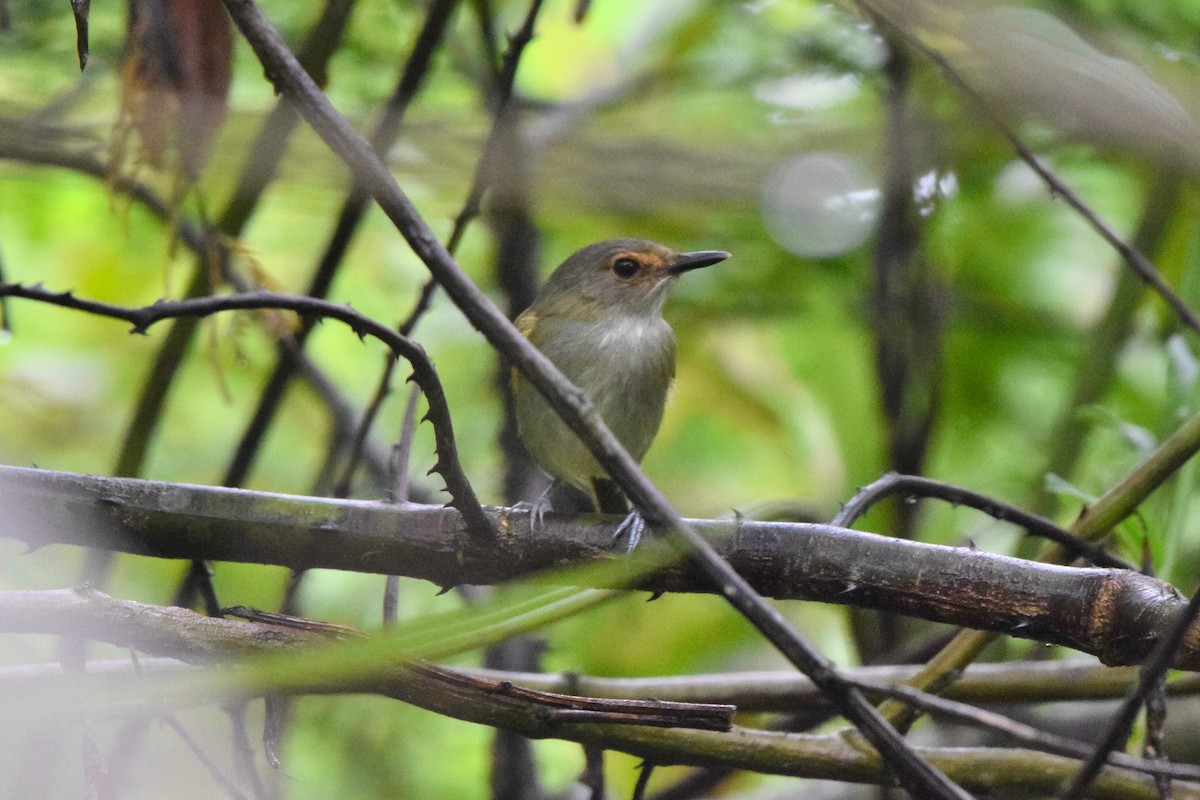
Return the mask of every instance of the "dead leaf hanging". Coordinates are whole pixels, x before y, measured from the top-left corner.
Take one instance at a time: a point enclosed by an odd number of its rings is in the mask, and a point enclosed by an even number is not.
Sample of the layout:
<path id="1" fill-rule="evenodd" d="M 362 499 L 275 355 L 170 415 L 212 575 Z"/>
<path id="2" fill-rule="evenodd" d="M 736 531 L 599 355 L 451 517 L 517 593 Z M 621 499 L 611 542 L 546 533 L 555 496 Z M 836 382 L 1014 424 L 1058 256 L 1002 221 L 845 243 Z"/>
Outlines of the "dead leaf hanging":
<path id="1" fill-rule="evenodd" d="M 226 107 L 232 67 L 232 32 L 230 22 L 220 0 L 130 0 L 123 88 L 123 114 L 140 138 L 147 163 L 163 168 L 170 153 L 177 152 L 179 168 L 186 183 L 194 183 L 208 157 L 213 138 L 222 121 Z"/>

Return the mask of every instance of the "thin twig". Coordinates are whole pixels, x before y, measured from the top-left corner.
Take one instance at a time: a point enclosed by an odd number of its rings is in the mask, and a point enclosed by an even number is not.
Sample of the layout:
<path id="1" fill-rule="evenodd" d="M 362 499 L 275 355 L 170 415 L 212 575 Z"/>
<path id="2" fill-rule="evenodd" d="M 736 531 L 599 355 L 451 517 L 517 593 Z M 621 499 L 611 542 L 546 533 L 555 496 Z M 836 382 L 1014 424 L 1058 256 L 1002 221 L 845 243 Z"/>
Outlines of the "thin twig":
<path id="1" fill-rule="evenodd" d="M 391 378 L 396 366 L 396 359 L 389 356 L 383 359 L 382 377 L 377 383 L 376 388 L 363 410 L 350 441 L 345 460 L 340 469 L 340 475 L 334 483 L 331 494 L 336 497 L 345 498 L 350 496 L 354 479 L 360 462 L 361 453 L 375 419 L 391 391 Z"/>
<path id="2" fill-rule="evenodd" d="M 1046 518 L 1015 506 L 976 492 L 925 477 L 887 473 L 876 481 L 862 488 L 845 504 L 830 524 L 840 527 L 850 527 L 874 505 L 883 499 L 899 495 L 936 499 L 976 509 L 998 520 L 1012 523 L 1025 529 L 1028 534 L 1041 537 L 1060 544 L 1074 555 L 1086 557 L 1097 565 L 1123 569 L 1137 570 L 1135 565 L 1109 552 L 1094 542 L 1075 535 Z"/>
<path id="3" fill-rule="evenodd" d="M 1166 731 L 1167 701 L 1166 681 L 1164 676 L 1158 680 L 1147 696 L 1145 704 L 1146 710 L 1146 733 L 1142 751 L 1143 757 L 1154 763 L 1162 765 L 1170 763 L 1166 750 Z M 1170 800 L 1172 775 L 1160 775 L 1155 778 L 1161 796 L 1159 800 Z"/>
<path id="4" fill-rule="evenodd" d="M 407 502 L 409 498 L 408 481 L 413 440 L 417 422 L 416 417 L 417 402 L 419 397 L 418 387 L 414 385 L 408 395 L 401 425 L 400 437 L 392 452 L 392 486 L 388 497 L 393 504 Z"/>
<path id="5" fill-rule="evenodd" d="M 906 686 L 866 681 L 855 681 L 856 685 L 865 692 L 894 698 L 937 717 L 941 717 L 999 733 L 1033 749 L 1077 759 L 1086 759 L 1095 752 L 1095 748 L 1087 742 L 1046 732 L 999 714 L 960 702 L 947 699 Z M 1188 764 L 1170 764 L 1120 753 L 1108 753 L 1106 763 L 1147 774 L 1172 777 L 1185 780 L 1200 780 L 1200 767 Z"/>
<path id="6" fill-rule="evenodd" d="M 250 785 L 257 800 L 267 800 L 268 793 L 255 764 L 255 749 L 250 743 L 246 723 L 246 701 L 234 701 L 224 705 L 224 709 L 230 722 L 233 759 L 239 774 L 244 782 Z"/>
<path id="7" fill-rule="evenodd" d="M 522 24 L 509 38 L 509 45 L 502 60 L 500 71 L 496 82 L 497 102 L 493 123 L 484 144 L 483 151 L 477 163 L 471 187 L 464 205 L 455 219 L 454 226 L 445 249 L 453 255 L 456 251 L 469 222 L 478 216 L 482 199 L 491 182 L 489 172 L 494 169 L 495 151 L 509 123 L 507 116 L 513 112 L 513 88 L 521 57 L 526 47 L 533 37 L 536 20 L 544 0 L 532 0 Z"/>
<path id="8" fill-rule="evenodd" d="M 221 769 L 203 750 L 198 743 L 177 719 L 173 714 L 163 713 L 158 716 L 164 724 L 176 733 L 188 749 L 220 786 L 227 795 L 235 800 L 245 800 L 245 796 L 236 783 L 223 773 Z"/>
<path id="9" fill-rule="evenodd" d="M 392 450 L 392 488 L 388 499 L 393 503 L 403 503 L 408 501 L 408 483 L 412 444 L 417 422 L 416 416 L 417 402 L 420 393 L 418 387 L 414 385 L 409 391 L 401 426 L 401 431 L 399 440 Z M 384 629 L 392 627 L 396 624 L 399 599 L 399 575 L 388 575 L 385 581 L 385 588 L 382 601 L 382 621 Z"/>
<path id="10" fill-rule="evenodd" d="M 494 9 L 491 0 L 472 0 L 479 29 L 479 38 L 483 47 L 490 85 L 496 85 L 500 68 L 501 58 L 497 43 L 498 37 Z"/>
<path id="11" fill-rule="evenodd" d="M 650 778 L 654 770 L 654 764 L 648 761 L 644 761 L 638 766 L 639 772 L 638 777 L 631 796 L 631 800 L 644 800 L 648 786 Z"/>

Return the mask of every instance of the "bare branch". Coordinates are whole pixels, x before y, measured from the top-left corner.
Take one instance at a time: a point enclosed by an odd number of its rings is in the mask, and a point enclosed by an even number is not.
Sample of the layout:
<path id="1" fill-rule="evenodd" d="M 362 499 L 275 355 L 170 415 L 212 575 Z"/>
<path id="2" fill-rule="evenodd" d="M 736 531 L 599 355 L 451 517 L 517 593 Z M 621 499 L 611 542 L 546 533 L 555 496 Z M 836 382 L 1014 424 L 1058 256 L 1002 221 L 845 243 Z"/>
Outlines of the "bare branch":
<path id="1" fill-rule="evenodd" d="M 736 705 L 742 712 L 784 712 L 829 705 L 815 685 L 802 675 L 784 671 L 751 671 L 658 677 L 600 677 L 575 673 L 548 673 L 477 668 L 466 668 L 468 672 L 541 690 L 599 697 L 654 697 L 684 702 L 712 702 Z M 1014 704 L 1121 699 L 1138 681 L 1137 667 L 1106 667 L 1087 659 L 1045 661 L 1018 661 L 972 664 L 944 695 L 947 699 L 976 704 Z M 921 667 L 917 665 L 882 665 L 844 668 L 843 674 L 848 680 L 878 684 L 907 683 Z M 1176 698 L 1200 694 L 1200 675 L 1180 675 L 1167 685 L 1168 694 Z"/>
<path id="2" fill-rule="evenodd" d="M 859 688 L 873 695 L 896 698 L 934 716 L 997 732 L 1034 749 L 1085 760 L 1096 751 L 1089 743 L 1045 732 L 1002 715 L 950 700 L 902 685 L 887 685 L 865 681 L 855 681 Z M 1108 751 L 1107 762 L 1101 759 L 1101 767 L 1105 762 L 1148 774 L 1200 781 L 1200 767 L 1185 764 L 1173 765 Z"/>
<path id="3" fill-rule="evenodd" d="M 77 636 L 194 663 L 208 664 L 225 662 L 258 652 L 300 652 L 334 640 L 363 639 L 364 635 L 352 629 L 299 619 L 247 622 L 203 616 L 179 607 L 162 607 L 118 599 L 90 589 L 0 592 L 0 630 L 11 633 L 42 633 Z M 516 704 L 537 709 L 544 723 L 593 723 L 720 731 L 731 730 L 734 708 L 730 705 L 631 699 L 582 697 L 531 689 L 413 659 L 400 659 L 387 675 L 319 675 L 304 694 L 370 690 L 399 697 L 418 676 L 430 677 L 468 702 L 485 695 L 501 695 Z"/>

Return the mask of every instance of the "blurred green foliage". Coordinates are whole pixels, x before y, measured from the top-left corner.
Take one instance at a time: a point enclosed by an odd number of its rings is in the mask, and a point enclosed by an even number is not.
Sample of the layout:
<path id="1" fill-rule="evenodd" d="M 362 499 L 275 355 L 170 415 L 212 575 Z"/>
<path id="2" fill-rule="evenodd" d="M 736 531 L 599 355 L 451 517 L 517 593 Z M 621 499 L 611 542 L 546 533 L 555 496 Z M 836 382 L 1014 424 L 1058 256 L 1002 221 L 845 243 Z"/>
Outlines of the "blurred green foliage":
<path id="1" fill-rule="evenodd" d="M 720 516 L 775 500 L 800 500 L 824 514 L 888 468 L 871 329 L 872 242 L 820 259 L 791 253 L 771 241 L 762 220 L 763 180 L 779 163 L 798 154 L 828 151 L 884 174 L 883 40 L 850 10 L 811 2 L 724 3 L 598 0 L 581 27 L 566 2 L 548 2 L 518 77 L 518 91 L 535 104 L 523 118 L 531 140 L 531 217 L 541 233 L 544 273 L 578 247 L 612 236 L 646 236 L 682 249 L 723 248 L 735 254 L 726 264 L 682 280 L 667 308 L 680 344 L 677 386 L 645 468 L 687 516 Z M 1131 335 L 1116 353 L 1116 379 L 1095 409 L 1067 409 L 1081 356 L 1122 266 L 1113 252 L 1021 164 L 987 120 L 917 55 L 909 104 L 921 134 L 913 144 L 913 174 L 953 179 L 921 208 L 922 256 L 947 289 L 942 389 L 926 473 L 1024 505 L 1044 478 L 1050 432 L 1065 413 L 1086 414 L 1085 458 L 1066 480 L 1085 495 L 1099 495 L 1196 408 L 1193 335 L 1179 338 L 1173 362 L 1164 341 L 1178 326 L 1154 297 L 1141 301 Z M 110 474 L 131 410 L 166 326 L 137 338 L 115 323 L 31 303 L 9 303 L 11 335 L 0 349 L 0 463 Z M 0 249 L 6 278 L 131 306 L 181 292 L 193 265 L 156 219 L 91 178 L 14 161 L 0 152 Z M 376 698 L 316 698 L 299 701 L 283 754 L 288 797 L 485 797 L 489 732 Z M 742 620 L 714 597 L 630 598 L 548 629 L 545 667 L 611 675 L 683 673 L 778 664 Z M 0 116 L 11 121 L 49 111 L 49 120 L 105 138 L 116 119 L 124 7 L 93 4 L 91 63 L 79 77 L 68 5 L 8 0 L 13 25 L 0 33 Z M 173 390 L 143 477 L 200 483 L 218 483 L 274 359 L 273 344 L 251 318 L 228 317 L 208 322 Z M 443 237 L 465 195 L 490 119 L 478 93 L 484 52 L 471 3 L 461 10 L 389 161 L 400 184 Z M 302 291 L 348 185 L 345 171 L 311 132 L 303 128 L 240 245 L 276 288 Z M 1066 23 L 1101 52 L 1128 59 L 1192 112 L 1200 2 L 1095 2 L 1029 5 Z M 501 503 L 497 366 L 491 350 L 442 296 L 415 332 L 434 359 L 447 388 L 465 466 L 485 501 Z M 1095 209 L 1126 235 L 1135 228 L 1158 167 L 1147 155 L 1071 134 L 1045 115 L 1017 113 L 1018 131 Z M 327 90 L 338 107 L 365 130 L 389 91 L 422 17 L 420 5 L 360 0 L 345 45 L 332 62 Z M 387 323 L 405 316 L 427 274 L 388 222 L 373 211 L 355 241 L 331 296 Z M 296 385 L 248 485 L 281 492 L 309 493 L 328 449 L 328 418 L 309 388 Z M 1156 496 L 1122 537 L 1127 556 L 1137 561 L 1146 536 L 1164 576 L 1186 590 L 1196 581 L 1195 475 Z M 275 100 L 248 48 L 239 41 L 231 108 L 202 187 L 207 210 L 221 209 L 260 122 Z M 302 614 L 368 627 L 377 625 L 381 577 L 322 573 L 307 578 L 299 597 Z M 383 359 L 381 348 L 327 322 L 309 342 L 312 356 L 359 406 L 367 402 Z M 189 758 L 169 732 L 158 730 L 124 796 L 212 797 L 206 776 L 170 777 Z M 928 508 L 917 527 L 921 540 L 1009 551 L 1016 539 L 1005 527 L 962 509 Z M 1196 198 L 1188 187 L 1155 261 L 1168 279 L 1198 300 Z M 6 588 L 68 586 L 78 578 L 79 553 L 24 554 L 0 542 L 0 583 Z M 287 576 L 283 570 L 219 564 L 215 582 L 224 602 L 277 608 Z M 182 566 L 123 557 L 108 589 L 119 596 L 169 603 Z M 842 610 L 789 605 L 799 629 L 844 663 L 854 659 Z M 473 225 L 458 260 L 499 301 L 487 220 Z M 78 740 L 53 743 L 64 772 L 45 785 L 21 778 L 26 797 L 79 794 Z M 562 788 L 583 765 L 577 749 L 556 742 L 537 745 L 550 788 Z M 319 5 L 266 1 L 264 11 L 293 43 L 316 17 Z M 424 584 L 403 583 L 402 614 L 416 616 L 460 602 Z M 3 644 L 6 663 L 54 657 L 52 642 Z M 375 429 L 382 442 L 397 437 L 403 404 L 395 393 Z M 516 27 L 525 5 L 505 0 L 494 7 L 498 30 Z M 432 436 L 421 426 L 412 473 L 421 476 L 432 461 Z M 225 718 L 206 711 L 190 722 L 222 742 Z M 625 793 L 635 779 L 624 758 L 612 778 Z M 138 176 L 165 193 L 170 180 L 145 168 Z M 3 771 L 16 770 L 25 749 L 9 745 Z M 1080 503 L 1066 497 L 1056 513 L 1069 522 Z M 886 528 L 884 515 L 872 515 L 864 527 Z"/>

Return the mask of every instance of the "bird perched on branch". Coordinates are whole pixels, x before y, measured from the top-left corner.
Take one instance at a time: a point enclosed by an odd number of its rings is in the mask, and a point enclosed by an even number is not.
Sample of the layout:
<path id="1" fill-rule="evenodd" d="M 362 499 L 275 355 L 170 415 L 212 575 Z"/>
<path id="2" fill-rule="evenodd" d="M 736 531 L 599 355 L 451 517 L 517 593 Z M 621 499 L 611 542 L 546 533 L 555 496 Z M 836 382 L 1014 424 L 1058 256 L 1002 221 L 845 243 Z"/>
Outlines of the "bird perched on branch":
<path id="1" fill-rule="evenodd" d="M 654 242 L 628 238 L 603 241 L 575 252 L 555 270 L 530 307 L 516 319 L 517 328 L 574 383 L 586 392 L 610 430 L 636 460 L 642 460 L 660 426 L 667 392 L 675 372 L 675 342 L 673 332 L 661 315 L 666 295 L 677 277 L 686 272 L 723 261 L 731 254 L 721 251 L 677 252 Z M 580 440 L 570 431 L 540 393 L 514 369 L 511 382 L 519 435 L 538 463 L 555 479 L 553 485 L 532 505 L 533 525 L 538 525 L 549 506 L 551 492 L 561 483 L 571 484 L 590 495 L 601 513 L 625 513 L 630 510 L 622 493 Z M 635 547 L 645 525 L 635 509 L 622 524 L 617 533 L 629 533 L 629 548 Z"/>

